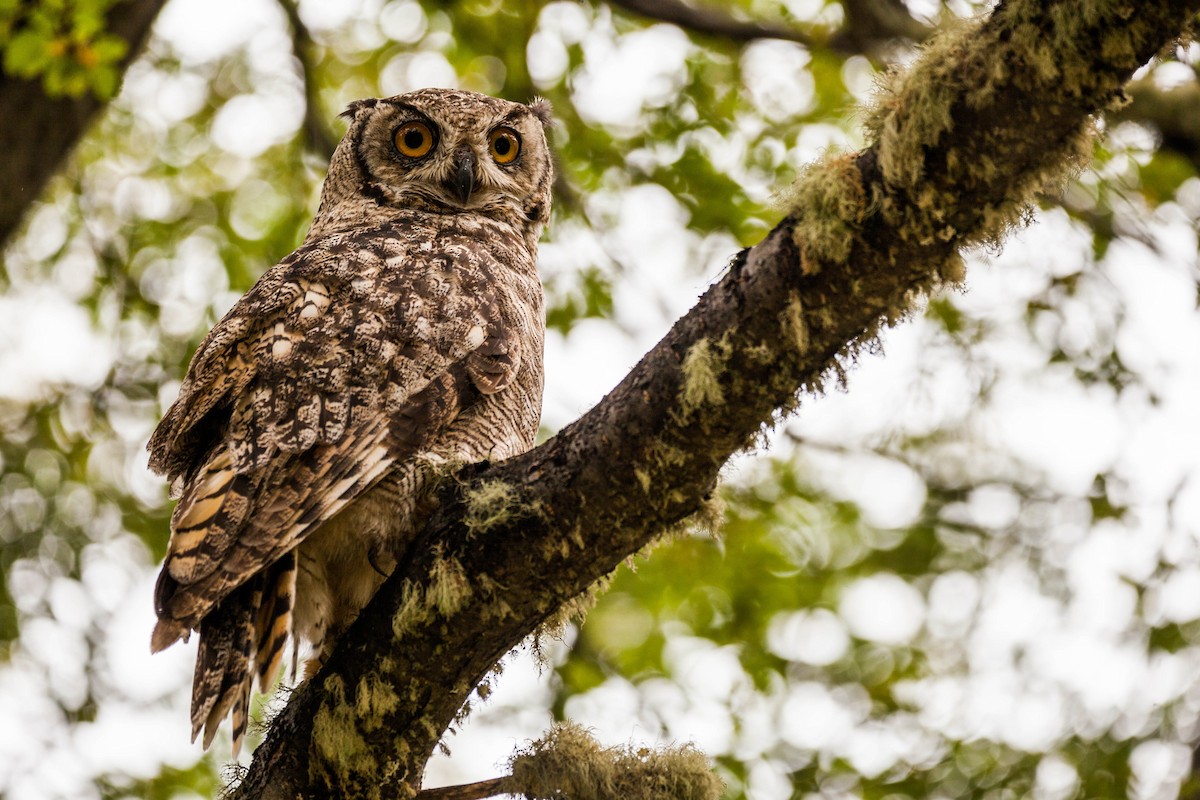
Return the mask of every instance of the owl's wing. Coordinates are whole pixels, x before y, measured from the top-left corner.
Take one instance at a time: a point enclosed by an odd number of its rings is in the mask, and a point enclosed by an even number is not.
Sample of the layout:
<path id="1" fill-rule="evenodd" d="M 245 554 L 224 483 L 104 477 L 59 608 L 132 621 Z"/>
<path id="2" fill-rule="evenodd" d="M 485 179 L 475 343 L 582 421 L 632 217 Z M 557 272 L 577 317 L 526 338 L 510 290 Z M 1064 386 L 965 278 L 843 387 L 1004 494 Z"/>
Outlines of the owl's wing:
<path id="1" fill-rule="evenodd" d="M 501 318 L 487 254 L 467 248 L 442 248 L 436 258 L 410 254 L 402 241 L 384 240 L 365 231 L 309 244 L 269 271 L 209 334 L 194 357 L 177 399 L 150 440 L 151 467 L 168 475 L 180 492 L 166 559 L 155 594 L 159 621 L 151 644 L 156 651 L 185 636 L 225 598 L 285 556 L 311 532 L 372 486 L 398 461 L 418 453 L 478 397 L 507 387 L 521 362 L 521 339 Z M 260 671 L 279 660 L 273 637 L 258 642 Z M 264 634 L 243 637 L 242 650 Z"/>

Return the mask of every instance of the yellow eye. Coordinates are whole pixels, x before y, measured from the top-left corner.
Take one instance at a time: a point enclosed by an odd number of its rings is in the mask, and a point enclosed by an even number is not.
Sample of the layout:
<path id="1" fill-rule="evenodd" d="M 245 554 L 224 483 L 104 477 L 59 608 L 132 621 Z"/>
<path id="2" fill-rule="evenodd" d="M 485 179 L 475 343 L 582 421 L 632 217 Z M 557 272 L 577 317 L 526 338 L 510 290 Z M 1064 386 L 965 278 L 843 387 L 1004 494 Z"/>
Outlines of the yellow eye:
<path id="1" fill-rule="evenodd" d="M 520 139 L 516 132 L 506 128 L 498 128 L 489 135 L 489 147 L 491 155 L 496 162 L 502 164 L 512 163 L 520 153 Z"/>
<path id="2" fill-rule="evenodd" d="M 419 158 L 424 156 L 431 150 L 434 140 L 433 134 L 429 126 L 424 123 L 415 121 L 406 123 L 397 128 L 393 135 L 394 144 L 398 151 L 403 155 L 410 158 Z"/>

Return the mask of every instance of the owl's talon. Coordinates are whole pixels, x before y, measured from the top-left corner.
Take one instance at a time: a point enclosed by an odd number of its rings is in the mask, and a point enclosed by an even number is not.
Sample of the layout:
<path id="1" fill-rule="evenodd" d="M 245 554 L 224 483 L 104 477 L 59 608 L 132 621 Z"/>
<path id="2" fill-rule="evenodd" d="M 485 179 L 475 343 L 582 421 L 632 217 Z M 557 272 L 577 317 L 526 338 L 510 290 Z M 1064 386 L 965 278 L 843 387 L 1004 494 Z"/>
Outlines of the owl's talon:
<path id="1" fill-rule="evenodd" d="M 386 579 L 390 577 L 390 573 L 384 571 L 376 562 L 376 552 L 373 550 L 368 550 L 367 557 L 368 562 L 373 569 L 382 577 Z"/>

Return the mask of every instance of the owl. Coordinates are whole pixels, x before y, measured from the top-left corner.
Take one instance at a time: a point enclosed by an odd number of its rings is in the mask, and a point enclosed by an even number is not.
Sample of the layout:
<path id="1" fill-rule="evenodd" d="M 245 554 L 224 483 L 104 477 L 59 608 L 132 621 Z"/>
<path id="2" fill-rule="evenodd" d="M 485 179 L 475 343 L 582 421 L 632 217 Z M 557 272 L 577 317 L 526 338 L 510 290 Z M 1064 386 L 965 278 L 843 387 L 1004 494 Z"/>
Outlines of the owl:
<path id="1" fill-rule="evenodd" d="M 505 459 L 532 447 L 540 418 L 544 329 L 543 294 L 536 267 L 537 242 L 550 214 L 553 167 L 545 136 L 550 111 L 544 100 L 522 105 L 466 91 L 425 89 L 396 97 L 356 101 L 345 111 L 350 127 L 333 155 L 317 213 L 303 245 L 264 274 L 207 335 L 194 355 L 175 401 L 149 440 L 150 467 L 168 478 L 176 498 L 168 550 L 154 592 L 157 621 L 150 644 L 155 653 L 198 630 L 199 643 L 191 703 L 193 741 L 203 729 L 205 748 L 232 711 L 235 755 L 245 732 L 253 676 L 266 692 L 279 674 L 286 642 L 304 640 L 312 647 L 305 674 L 318 670 L 338 637 L 371 598 L 421 525 L 437 465 Z"/>

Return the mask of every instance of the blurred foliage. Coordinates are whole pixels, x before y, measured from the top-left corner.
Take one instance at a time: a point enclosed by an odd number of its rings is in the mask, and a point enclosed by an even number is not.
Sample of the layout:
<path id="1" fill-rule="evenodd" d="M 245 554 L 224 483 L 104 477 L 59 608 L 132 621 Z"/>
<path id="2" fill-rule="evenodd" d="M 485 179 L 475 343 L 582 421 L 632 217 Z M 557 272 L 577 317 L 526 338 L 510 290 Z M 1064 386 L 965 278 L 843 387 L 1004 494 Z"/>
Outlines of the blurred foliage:
<path id="1" fill-rule="evenodd" d="M 105 32 L 105 15 L 116 0 L 42 0 L 32 3 L 21 0 L 0 0 L 0 47 L 3 51 L 3 71 L 10 76 L 27 79 L 40 79 L 45 93 L 52 97 L 66 96 L 75 97 L 91 92 L 101 99 L 107 99 L 115 95 L 120 79 L 118 65 L 129 49 L 124 39 Z"/>
<path id="2" fill-rule="evenodd" d="M 1151 408 L 1167 389 L 1163 376 L 1122 349 L 1128 303 L 1110 260 L 1117 249 L 1162 255 L 1167 226 L 1196 228 L 1200 184 L 1189 161 L 1162 148 L 1148 126 L 1125 122 L 1097 146 L 1095 162 L 1042 217 L 1068 240 L 1014 277 L 1005 314 L 955 294 L 933 299 L 916 326 L 922 353 L 902 394 L 878 399 L 870 432 L 835 444 L 782 425 L 769 452 L 738 472 L 724 493 L 729 512 L 720 532 L 684 535 L 619 573 L 556 668 L 553 712 L 562 717 L 619 688 L 637 696 L 638 722 L 652 733 L 684 740 L 717 729 L 708 747 L 735 797 L 1040 797 L 1165 797 L 1184 778 L 1200 712 L 1200 684 L 1180 677 L 1200 662 L 1200 620 L 1163 612 L 1167 588 L 1196 568 L 1196 521 L 1172 517 L 1172 498 L 1138 498 L 1116 463 L 1067 491 L 987 433 L 999 389 L 1023 374 L 1051 374 L 1124 407 Z M 106 703 L 161 711 L 167 695 L 127 698 L 105 641 L 126 597 L 142 586 L 166 546 L 167 489 L 145 472 L 143 447 L 201 336 L 262 271 L 299 244 L 315 206 L 324 165 L 304 134 L 304 70 L 334 134 L 337 112 L 355 98 L 448 83 L 522 101 L 541 94 L 554 103 L 561 181 L 543 264 L 552 333 L 567 341 L 581 321 L 611 321 L 612 337 L 669 323 L 632 315 L 619 301 L 621 289 L 661 267 L 624 236 L 632 196 L 670 197 L 661 229 L 696 282 L 711 279 L 736 248 L 755 243 L 780 217 L 772 193 L 786 188 L 797 167 L 829 149 L 860 144 L 852 110 L 867 94 L 881 62 L 783 42 L 731 43 L 616 12 L 604 3 L 378 0 L 340 10 L 301 2 L 314 43 L 295 61 L 283 14 L 266 3 L 263 24 L 214 53 L 162 31 L 129 71 L 120 94 L 4 254 L 0 285 L 11 312 L 34 307 L 89 341 L 72 340 L 70 368 L 0 384 L 0 661 L 29 674 L 56 710 L 58 732 L 100 725 Z M 5 74 L 42 80 L 48 94 L 113 93 L 120 52 L 99 24 L 112 0 L 0 1 L 0 40 Z M 1098 700 L 1087 660 L 1053 671 L 1035 649 L 1074 637 L 1091 601 L 1076 564 L 1081 547 L 1136 539 L 1143 524 L 1159 532 L 1149 566 L 1104 572 L 1103 591 L 1129 605 L 1124 618 L 1083 624 L 1096 658 L 1164 677 L 1159 688 L 1107 703 Z M 153 778 L 94 763 L 94 797 L 211 795 L 218 783 L 214 757 L 165 767 Z M 837 2 L 738 1 L 730 13 L 835 30 L 846 17 Z M 916 498 L 901 521 L 878 521 L 871 494 Z M 882 627 L 863 623 L 862 597 L 881 606 Z M 625 63 L 647 63 L 645 79 L 630 86 Z M 1013 609 L 1001 602 L 1013 585 L 1028 602 Z M 79 656 L 64 659 L 44 642 L 62 640 Z M 1170 66 L 1195 71 L 1195 46 Z M 71 736 L 47 742 L 45 752 L 60 758 Z M 0 766 L 0 793 L 20 783 Z M 1177 282 L 1195 292 L 1195 267 Z M 911 58 L 911 47 L 897 41 L 894 58 Z"/>

